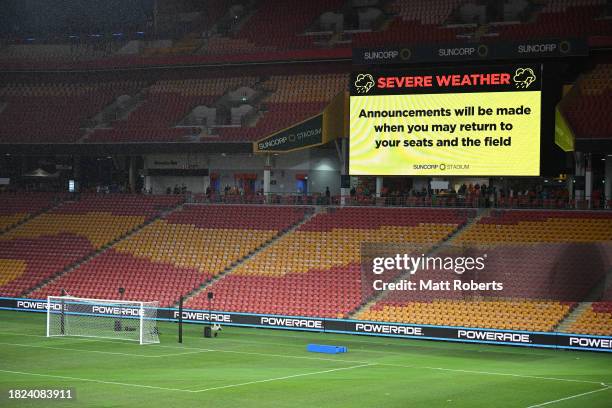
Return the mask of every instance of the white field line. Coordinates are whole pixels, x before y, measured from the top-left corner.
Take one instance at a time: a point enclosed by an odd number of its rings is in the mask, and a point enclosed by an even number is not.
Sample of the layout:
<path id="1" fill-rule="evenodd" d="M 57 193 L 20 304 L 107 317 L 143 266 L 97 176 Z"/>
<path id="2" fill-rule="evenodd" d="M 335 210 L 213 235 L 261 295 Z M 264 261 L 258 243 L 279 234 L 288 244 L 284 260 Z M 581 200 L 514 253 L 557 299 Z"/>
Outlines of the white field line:
<path id="1" fill-rule="evenodd" d="M 568 379 L 552 377 L 527 375 L 510 373 L 455 369 L 450 368 L 395 364 L 391 363 L 384 363 L 376 361 L 370 361 L 354 360 L 339 358 L 333 358 L 302 356 L 282 354 L 252 352 L 235 350 L 213 349 L 207 349 L 195 347 L 179 347 L 157 344 L 153 345 L 149 345 L 146 347 L 154 347 L 189 350 L 200 350 L 258 356 L 301 359 L 339 362 L 361 364 L 375 364 L 379 366 L 433 370 L 472 374 L 479 375 L 505 376 L 528 379 L 582 383 L 602 385 L 610 387 L 612 385 L 599 381 Z M 115 343 L 119 342 L 122 340 L 88 339 L 82 339 L 74 337 L 73 340 L 86 341 L 108 342 Z M 24 335 L 19 333 L 0 332 L 0 334 L 7 334 Z M 27 335 L 34 337 L 47 337 L 43 335 Z"/>
<path id="2" fill-rule="evenodd" d="M 537 376 L 531 375 L 526 375 L 507 373 L 480 371 L 467 370 L 459 369 L 452 369 L 436 367 L 417 367 L 405 366 L 408 367 L 422 369 L 457 372 L 471 374 L 488 375 L 505 376 L 522 378 L 529 379 L 549 380 L 554 381 L 574 382 L 581 383 L 587 383 L 592 384 L 605 385 L 604 383 L 597 381 L 581 380 L 560 378 L 554 377 Z"/>
<path id="3" fill-rule="evenodd" d="M 321 357 L 295 356 L 291 355 L 263 353 L 240 351 L 216 349 L 211 349 L 211 351 L 218 352 L 242 354 L 275 357 L 330 361 L 363 364 L 374 364 L 378 366 L 382 366 L 404 368 L 434 370 L 481 375 L 500 376 L 507 376 L 527 379 L 531 379 L 572 382 L 594 384 L 602 385 L 603 383 L 599 381 L 580 380 L 551 377 L 527 375 L 508 373 L 493 372 L 470 370 L 455 369 L 439 367 L 433 367 L 413 365 L 406 365 L 374 361 L 372 362 L 355 360 L 327 358 Z"/>
<path id="4" fill-rule="evenodd" d="M 187 352 L 156 355 L 137 354 L 94 350 L 89 350 L 76 348 L 60 347 L 45 346 L 41 345 L 23 344 L 0 342 L 0 345 L 4 345 L 20 347 L 41 348 L 45 349 L 60 350 L 80 352 L 93 353 L 125 356 L 132 357 L 155 358 L 170 357 L 184 355 L 188 354 L 205 353 L 212 350 L 201 349 L 200 351 L 191 351 Z"/>
<path id="5" fill-rule="evenodd" d="M 224 389 L 276 381 L 280 381 L 295 378 L 322 374 L 371 366 L 375 364 L 363 364 L 354 366 L 298 374 L 240 383 L 208 388 L 199 390 L 181 389 L 154 386 L 148 385 L 129 383 L 125 383 L 114 381 L 107 381 L 92 379 L 77 377 L 64 376 L 7 370 L 0 369 L 0 372 L 12 374 L 34 376 L 59 379 L 79 381 L 98 383 L 108 385 L 114 385 L 130 387 L 134 387 L 170 391 L 192 393 L 198 393 Z"/>
<path id="6" fill-rule="evenodd" d="M 375 364 L 361 364 L 353 366 L 331 369 L 313 372 L 305 373 L 273 378 L 248 382 L 227 385 L 215 387 L 208 388 L 200 390 L 194 391 L 198 393 L 210 391 L 230 388 L 250 385 L 254 384 L 265 383 L 274 381 L 278 381 L 300 377 L 322 374 L 346 370 L 350 370 L 358 368 L 367 367 L 377 365 Z"/>
<path id="7" fill-rule="evenodd" d="M 573 395 L 555 400 L 545 402 L 527 407 L 528 408 L 534 408 L 541 407 L 549 405 L 568 400 L 577 398 L 591 394 L 597 393 L 603 391 L 611 389 L 609 388 L 611 387 L 607 386 L 606 387 L 591 391 Z"/>
<path id="8" fill-rule="evenodd" d="M 213 351 L 214 350 L 202 349 L 200 350 L 202 351 L 192 351 L 177 353 L 164 354 L 155 356 L 153 357 L 159 358 L 168 357 L 172 357 L 185 355 L 194 354 L 204 353 Z"/>
<path id="9" fill-rule="evenodd" d="M 0 369 L 0 373 L 1 372 L 12 374 L 24 375 L 69 380 L 89 382 L 111 385 L 117 385 L 122 386 L 144 388 L 151 389 L 155 389 L 167 391 L 188 392 L 194 392 L 193 390 L 181 389 L 170 388 L 153 386 L 138 384 L 117 382 L 115 381 L 105 381 L 101 380 L 91 379 L 76 377 L 62 376 L 47 374 L 32 373 L 28 372 L 6 370 Z"/>

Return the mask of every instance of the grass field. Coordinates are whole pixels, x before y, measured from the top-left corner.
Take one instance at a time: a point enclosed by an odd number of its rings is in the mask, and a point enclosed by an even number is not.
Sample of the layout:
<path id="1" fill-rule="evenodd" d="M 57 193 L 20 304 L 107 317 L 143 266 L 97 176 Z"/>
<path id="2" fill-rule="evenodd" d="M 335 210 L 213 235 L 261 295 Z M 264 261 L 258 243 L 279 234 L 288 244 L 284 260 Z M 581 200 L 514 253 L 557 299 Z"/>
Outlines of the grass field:
<path id="1" fill-rule="evenodd" d="M 243 328 L 226 328 L 218 338 L 206 339 L 201 337 L 202 325 L 186 325 L 184 344 L 177 344 L 176 324 L 164 323 L 160 324 L 161 344 L 142 346 L 131 342 L 74 338 L 45 338 L 45 314 L 0 311 L 0 407 L 60 407 L 254 407 L 413 407 L 612 407 L 612 354 L 423 341 Z M 69 388 L 75 389 L 76 400 L 69 402 L 16 401 L 8 399 L 8 389 Z M 332 355 L 307 353 L 304 348 L 311 342 L 349 346 L 348 354 Z"/>

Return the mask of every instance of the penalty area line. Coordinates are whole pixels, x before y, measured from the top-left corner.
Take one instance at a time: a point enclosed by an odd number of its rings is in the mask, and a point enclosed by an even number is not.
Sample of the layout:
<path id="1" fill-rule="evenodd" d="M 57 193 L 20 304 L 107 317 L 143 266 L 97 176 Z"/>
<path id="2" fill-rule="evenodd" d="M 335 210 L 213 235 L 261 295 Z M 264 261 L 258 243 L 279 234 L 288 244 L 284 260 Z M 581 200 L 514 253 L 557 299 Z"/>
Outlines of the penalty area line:
<path id="1" fill-rule="evenodd" d="M 228 385 L 208 388 L 199 390 L 181 389 L 129 383 L 125 383 L 114 381 L 108 381 L 85 378 L 47 374 L 35 373 L 0 369 L 0 372 L 19 375 L 35 376 L 40 377 L 97 383 L 102 384 L 141 388 L 190 393 L 198 393 L 257 384 L 290 379 L 307 376 L 309 376 L 354 369 L 364 367 L 373 366 L 377 364 L 363 364 L 354 366 L 304 373 L 266 379 Z"/>
<path id="2" fill-rule="evenodd" d="M 459 373 L 464 373 L 476 375 L 495 376 L 504 376 L 528 379 L 552 381 L 573 382 L 578 383 L 597 384 L 601 386 L 602 382 L 598 381 L 571 379 L 520 374 L 482 371 L 457 369 L 440 367 L 432 367 L 428 366 L 412 365 L 393 363 L 387 363 L 380 361 L 364 361 L 348 359 L 337 359 L 321 357 L 302 356 L 282 354 L 266 353 L 252 352 L 235 350 L 219 349 L 210 349 L 211 351 L 225 353 L 230 353 L 251 355 L 284 358 L 314 360 L 329 361 L 346 363 L 365 364 L 376 365 L 382 367 L 393 367 L 414 369 L 421 370 L 431 370 L 452 372 Z"/>
<path id="3" fill-rule="evenodd" d="M 532 379 L 555 381 L 571 382 L 580 383 L 596 384 L 605 385 L 602 382 L 586 380 L 569 379 L 554 377 L 550 377 L 530 375 L 507 373 L 479 371 L 459 369 L 455 369 L 436 367 L 429 367 L 425 366 L 423 367 L 414 367 L 416 368 L 433 370 L 446 371 L 465 373 L 480 375 L 506 376 L 519 378 Z"/>
<path id="4" fill-rule="evenodd" d="M 117 382 L 115 381 L 107 381 L 77 377 L 63 376 L 47 374 L 34 373 L 18 371 L 6 370 L 0 369 L 0 373 L 1 372 L 12 374 L 33 376 L 50 378 L 79 381 L 96 383 L 110 385 L 114 385 L 132 387 L 152 389 L 162 390 L 167 391 L 186 392 L 191 393 L 195 392 L 194 390 L 182 389 L 171 388 L 154 386 L 138 384 Z"/>
<path id="5" fill-rule="evenodd" d="M 227 385 L 208 388 L 194 391 L 194 392 L 198 393 L 210 391 L 237 387 L 250 385 L 290 379 L 301 377 L 328 373 L 341 371 L 346 370 L 350 370 L 365 367 L 374 366 L 378 364 L 362 364 L 360 365 L 331 369 L 313 372 L 291 375 L 286 376 L 267 379 Z"/>
<path id="6" fill-rule="evenodd" d="M 528 408 L 536 408 L 545 406 L 572 399 L 578 398 L 603 391 L 609 390 L 611 386 L 606 386 L 603 388 L 598 389 L 578 394 L 577 394 L 562 398 L 545 402 L 527 407 Z"/>

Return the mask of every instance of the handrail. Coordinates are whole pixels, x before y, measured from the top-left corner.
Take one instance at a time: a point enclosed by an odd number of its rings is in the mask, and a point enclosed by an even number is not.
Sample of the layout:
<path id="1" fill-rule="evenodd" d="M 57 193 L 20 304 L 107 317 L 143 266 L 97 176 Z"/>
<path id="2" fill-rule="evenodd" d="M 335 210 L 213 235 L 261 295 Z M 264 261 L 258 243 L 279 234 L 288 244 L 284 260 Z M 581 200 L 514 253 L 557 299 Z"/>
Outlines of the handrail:
<path id="1" fill-rule="evenodd" d="M 508 198 L 497 198 L 493 200 L 478 196 L 446 196 L 442 195 L 412 196 L 391 196 L 381 197 L 357 195 L 336 195 L 328 197 L 320 194 L 279 193 L 259 194 L 192 194 L 187 202 L 196 203 L 243 204 L 316 205 L 392 207 L 421 207 L 444 208 L 486 208 L 509 209 L 537 209 L 560 210 L 612 210 L 612 200 L 572 199 L 546 199 L 523 196 Z"/>

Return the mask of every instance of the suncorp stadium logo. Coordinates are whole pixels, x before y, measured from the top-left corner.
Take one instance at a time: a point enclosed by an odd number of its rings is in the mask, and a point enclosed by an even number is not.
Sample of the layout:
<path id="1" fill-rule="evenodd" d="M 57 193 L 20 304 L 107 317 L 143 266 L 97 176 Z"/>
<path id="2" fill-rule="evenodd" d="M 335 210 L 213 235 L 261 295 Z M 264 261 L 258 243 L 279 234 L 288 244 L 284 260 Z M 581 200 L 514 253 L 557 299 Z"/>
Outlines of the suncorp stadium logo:
<path id="1" fill-rule="evenodd" d="M 517 68 L 513 77 L 514 82 L 516 87 L 522 89 L 527 89 L 536 80 L 536 76 L 532 68 Z"/>
<path id="2" fill-rule="evenodd" d="M 373 76 L 370 74 L 358 74 L 354 83 L 355 88 L 358 93 L 367 93 L 374 87 L 375 83 Z"/>

